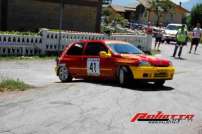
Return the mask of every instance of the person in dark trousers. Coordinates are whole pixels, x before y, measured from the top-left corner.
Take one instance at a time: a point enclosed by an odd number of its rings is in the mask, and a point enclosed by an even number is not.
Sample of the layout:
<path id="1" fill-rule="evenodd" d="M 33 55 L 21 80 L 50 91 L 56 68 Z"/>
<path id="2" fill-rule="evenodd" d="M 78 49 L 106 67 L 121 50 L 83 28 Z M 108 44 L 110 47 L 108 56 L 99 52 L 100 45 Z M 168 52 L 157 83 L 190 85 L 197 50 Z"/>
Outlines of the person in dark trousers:
<path id="1" fill-rule="evenodd" d="M 197 24 L 196 28 L 193 29 L 192 40 L 190 49 L 189 53 L 191 53 L 193 47 L 195 44 L 195 53 L 196 53 L 198 45 L 199 45 L 202 34 L 202 30 L 200 28 L 200 23 L 197 23 Z"/>
<path id="2" fill-rule="evenodd" d="M 188 37 L 187 35 L 187 31 L 184 24 L 183 26 L 182 24 L 182 26 L 178 31 L 176 35 L 176 37 L 177 43 L 176 43 L 173 55 L 173 57 L 175 57 L 178 49 L 180 46 L 180 49 L 178 53 L 178 57 L 181 58 L 181 56 L 182 50 L 184 45 L 186 45 Z"/>
<path id="3" fill-rule="evenodd" d="M 162 23 L 160 23 L 158 29 L 156 33 L 155 31 L 155 45 L 154 49 L 158 48 L 157 49 L 159 52 L 160 50 L 160 45 L 162 42 L 163 32 Z"/>

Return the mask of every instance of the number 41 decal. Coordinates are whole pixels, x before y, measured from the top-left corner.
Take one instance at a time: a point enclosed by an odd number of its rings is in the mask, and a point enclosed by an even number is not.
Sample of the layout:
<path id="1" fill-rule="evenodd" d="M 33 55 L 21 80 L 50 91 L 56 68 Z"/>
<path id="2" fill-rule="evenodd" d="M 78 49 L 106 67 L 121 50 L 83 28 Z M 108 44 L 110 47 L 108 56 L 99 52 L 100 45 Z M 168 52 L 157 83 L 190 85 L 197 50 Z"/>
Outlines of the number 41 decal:
<path id="1" fill-rule="evenodd" d="M 98 58 L 88 58 L 87 61 L 87 74 L 90 76 L 99 76 L 100 74 L 100 59 Z"/>

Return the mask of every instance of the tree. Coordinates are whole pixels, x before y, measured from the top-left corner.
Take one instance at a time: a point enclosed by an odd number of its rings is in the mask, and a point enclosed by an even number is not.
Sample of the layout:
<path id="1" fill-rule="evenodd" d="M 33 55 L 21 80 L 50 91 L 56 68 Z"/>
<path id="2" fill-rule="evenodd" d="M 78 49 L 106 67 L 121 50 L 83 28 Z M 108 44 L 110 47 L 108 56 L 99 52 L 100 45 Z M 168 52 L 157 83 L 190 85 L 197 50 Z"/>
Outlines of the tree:
<path id="1" fill-rule="evenodd" d="M 188 23 L 191 23 L 191 26 L 196 26 L 197 23 L 200 23 L 202 27 L 202 16 L 201 18 L 202 14 L 202 4 L 198 4 L 192 8 L 191 13 L 191 17 L 187 19 L 190 19 L 190 22 Z"/>
<path id="2" fill-rule="evenodd" d="M 192 27 L 191 22 L 191 15 L 189 15 L 184 18 L 183 19 L 183 23 L 187 24 L 189 31 Z"/>
<path id="3" fill-rule="evenodd" d="M 122 16 L 118 13 L 117 13 L 112 9 L 109 7 L 105 8 L 104 8 L 102 12 L 102 16 L 104 16 L 105 20 L 104 20 L 107 25 L 113 24 L 117 25 L 115 24 L 119 24 L 124 27 L 127 25 L 128 21 L 129 20 L 127 20 Z"/>
<path id="4" fill-rule="evenodd" d="M 172 14 L 173 12 L 173 10 L 172 9 L 176 6 L 169 0 L 152 0 L 149 2 L 151 6 L 150 7 L 148 10 L 149 12 L 148 22 L 150 20 L 151 14 L 150 16 L 151 12 L 154 12 L 157 16 L 157 20 L 156 25 L 159 25 L 160 18 L 161 18 L 163 14 L 168 13 L 168 12 Z"/>

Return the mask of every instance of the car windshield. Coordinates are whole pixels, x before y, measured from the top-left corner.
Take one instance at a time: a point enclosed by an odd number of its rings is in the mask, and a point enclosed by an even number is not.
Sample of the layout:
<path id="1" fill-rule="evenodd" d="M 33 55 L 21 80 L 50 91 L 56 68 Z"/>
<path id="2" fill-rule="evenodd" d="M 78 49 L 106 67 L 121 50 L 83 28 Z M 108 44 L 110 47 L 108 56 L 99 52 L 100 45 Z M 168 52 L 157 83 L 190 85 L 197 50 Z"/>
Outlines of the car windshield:
<path id="1" fill-rule="evenodd" d="M 179 25 L 168 25 L 167 28 L 169 30 L 177 30 L 182 27 Z"/>
<path id="2" fill-rule="evenodd" d="M 125 43 L 111 43 L 107 45 L 112 49 L 112 50 L 114 53 L 123 54 L 142 54 L 144 53 L 133 45 L 128 43 L 129 44 Z"/>

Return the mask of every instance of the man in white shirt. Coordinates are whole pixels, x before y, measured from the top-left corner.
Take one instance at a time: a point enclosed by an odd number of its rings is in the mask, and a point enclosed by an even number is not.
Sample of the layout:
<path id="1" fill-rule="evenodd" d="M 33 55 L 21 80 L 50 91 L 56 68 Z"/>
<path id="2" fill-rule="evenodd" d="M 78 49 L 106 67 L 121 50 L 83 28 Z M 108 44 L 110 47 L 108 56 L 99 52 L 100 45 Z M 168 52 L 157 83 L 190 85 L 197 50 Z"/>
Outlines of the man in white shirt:
<path id="1" fill-rule="evenodd" d="M 195 53 L 196 53 L 198 45 L 199 45 L 202 34 L 202 30 L 200 28 L 200 23 L 197 23 L 197 27 L 193 29 L 192 40 L 190 49 L 189 53 L 191 53 L 193 47 L 195 44 Z"/>

